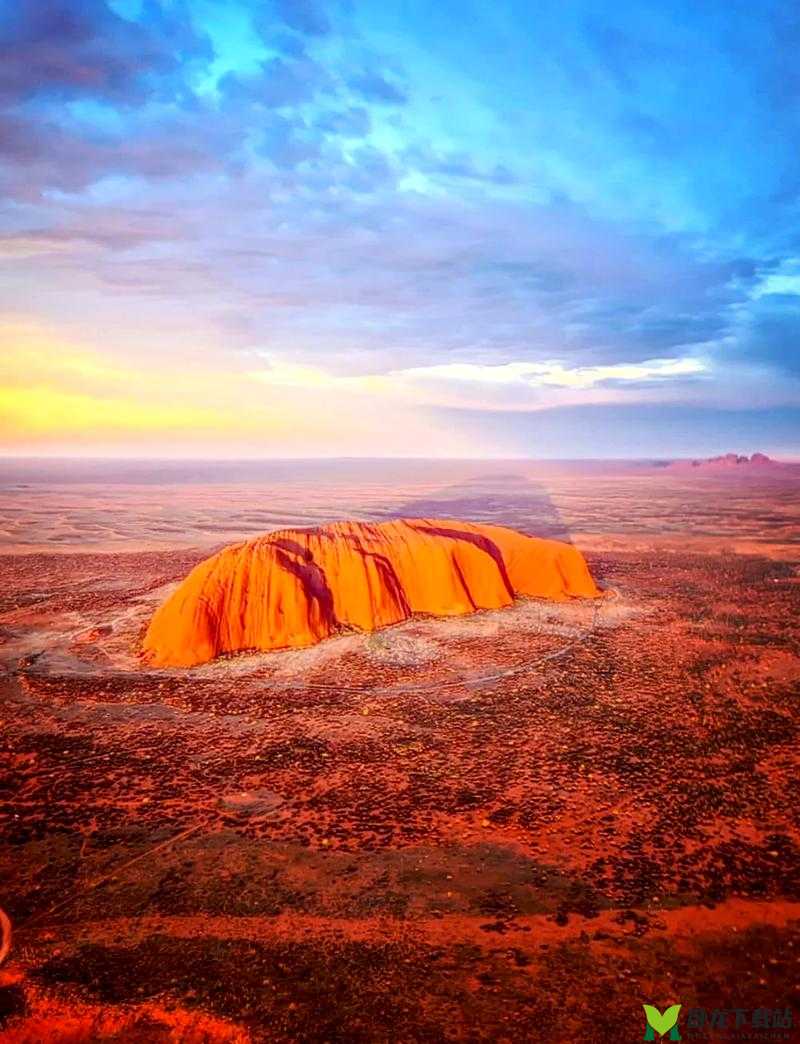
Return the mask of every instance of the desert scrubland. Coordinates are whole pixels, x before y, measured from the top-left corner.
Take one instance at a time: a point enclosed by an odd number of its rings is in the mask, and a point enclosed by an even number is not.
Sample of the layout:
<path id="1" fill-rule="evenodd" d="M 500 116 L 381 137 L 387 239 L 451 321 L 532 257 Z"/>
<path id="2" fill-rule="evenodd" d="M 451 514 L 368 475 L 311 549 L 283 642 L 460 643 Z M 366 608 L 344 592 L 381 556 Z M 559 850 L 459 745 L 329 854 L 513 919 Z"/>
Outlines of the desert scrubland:
<path id="1" fill-rule="evenodd" d="M 506 461 L 271 466 L 265 474 L 233 468 L 87 473 L 5 468 L 0 513 L 0 649 L 2 698 L 0 904 L 12 922 L 12 948 L 0 971 L 0 1016 L 7 1041 L 77 1040 L 338 1041 L 532 1040 L 612 1042 L 642 1038 L 642 1002 L 708 1009 L 800 1009 L 800 787 L 798 767 L 800 712 L 800 476 L 794 468 L 730 471 L 610 463 L 562 466 Z M 280 527 L 402 517 L 443 517 L 498 524 L 573 543 L 584 555 L 605 597 L 564 602 L 522 598 L 506 608 L 443 620 L 419 616 L 373 633 L 345 632 L 307 648 L 223 657 L 193 668 L 155 668 L 141 660 L 141 639 L 154 611 L 194 566 L 223 545 Z"/>

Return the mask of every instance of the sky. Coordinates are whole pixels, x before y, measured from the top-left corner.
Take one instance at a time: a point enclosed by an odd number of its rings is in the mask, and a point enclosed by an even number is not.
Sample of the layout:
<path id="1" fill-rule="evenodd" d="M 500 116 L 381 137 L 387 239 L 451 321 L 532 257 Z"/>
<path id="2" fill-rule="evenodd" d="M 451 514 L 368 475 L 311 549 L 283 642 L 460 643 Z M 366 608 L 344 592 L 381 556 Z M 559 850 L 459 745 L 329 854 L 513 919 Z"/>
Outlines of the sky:
<path id="1" fill-rule="evenodd" d="M 337 456 L 585 457 L 693 456 L 729 451 L 800 455 L 800 7 L 782 2 L 635 0 L 617 6 L 593 0 L 436 0 L 0 0 L 0 453 L 7 455 L 280 457 Z"/>

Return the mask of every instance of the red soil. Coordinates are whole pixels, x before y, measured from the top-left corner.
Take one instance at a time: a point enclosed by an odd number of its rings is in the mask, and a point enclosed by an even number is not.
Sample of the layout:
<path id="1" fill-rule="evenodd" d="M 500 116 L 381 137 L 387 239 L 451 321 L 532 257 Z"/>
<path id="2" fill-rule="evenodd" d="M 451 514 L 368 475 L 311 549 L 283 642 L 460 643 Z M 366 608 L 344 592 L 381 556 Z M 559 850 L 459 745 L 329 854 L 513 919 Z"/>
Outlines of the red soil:
<path id="1" fill-rule="evenodd" d="M 11 1044 L 180 1041 L 184 1044 L 417 1044 L 421 1042 L 619 1044 L 644 1037 L 643 1003 L 683 1005 L 678 1025 L 685 1041 L 798 1040 L 800 969 L 800 488 L 788 465 L 778 474 L 650 471 L 548 478 L 558 512 L 552 514 L 531 483 L 514 481 L 505 462 L 499 483 L 480 482 L 403 506 L 402 516 L 468 516 L 557 536 L 558 514 L 610 597 L 559 603 L 523 599 L 506 609 L 446 619 L 415 618 L 371 635 L 350 632 L 305 649 L 228 658 L 187 670 L 152 668 L 138 656 L 143 630 L 165 595 L 218 545 L 245 537 L 245 503 L 269 504 L 285 527 L 340 515 L 374 515 L 387 490 L 313 502 L 315 511 L 289 517 L 289 506 L 308 503 L 292 488 L 145 489 L 97 524 L 119 526 L 119 540 L 88 551 L 86 531 L 98 504 L 83 492 L 61 513 L 63 492 L 21 491 L 12 507 L 28 512 L 16 531 L 61 535 L 40 553 L 0 555 L 0 852 L 0 902 L 13 924 L 12 948 L 0 971 L 0 1039 Z M 185 527 L 181 548 L 152 550 L 157 519 Z M 727 1017 L 726 1029 L 690 1030 L 692 1008 Z M 756 1032 L 754 1013 L 787 1014 L 795 1026 Z M 199 540 L 197 523 L 227 527 Z"/>

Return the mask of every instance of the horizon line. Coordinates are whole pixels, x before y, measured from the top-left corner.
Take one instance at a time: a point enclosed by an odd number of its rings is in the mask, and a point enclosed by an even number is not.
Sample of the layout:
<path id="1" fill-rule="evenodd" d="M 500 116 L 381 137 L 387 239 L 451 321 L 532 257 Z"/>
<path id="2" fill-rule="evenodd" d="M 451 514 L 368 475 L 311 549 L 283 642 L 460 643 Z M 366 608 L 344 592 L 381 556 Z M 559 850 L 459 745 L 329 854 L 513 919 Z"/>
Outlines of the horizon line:
<path id="1" fill-rule="evenodd" d="M 296 463 L 408 461 L 445 462 L 472 462 L 505 461 L 556 463 L 598 462 L 622 462 L 631 463 L 652 461 L 661 462 L 708 460 L 730 455 L 749 456 L 762 451 L 755 450 L 745 451 L 728 450 L 722 453 L 698 453 L 681 455 L 605 456 L 533 456 L 511 455 L 458 456 L 396 455 L 277 456 L 273 457 L 261 456 L 139 456 L 133 455 L 115 456 L 63 454 L 6 454 L 0 451 L 0 462 L 75 461 L 87 463 L 123 463 L 127 462 L 156 463 Z M 777 463 L 800 463 L 800 454 L 792 456 L 765 454 Z"/>

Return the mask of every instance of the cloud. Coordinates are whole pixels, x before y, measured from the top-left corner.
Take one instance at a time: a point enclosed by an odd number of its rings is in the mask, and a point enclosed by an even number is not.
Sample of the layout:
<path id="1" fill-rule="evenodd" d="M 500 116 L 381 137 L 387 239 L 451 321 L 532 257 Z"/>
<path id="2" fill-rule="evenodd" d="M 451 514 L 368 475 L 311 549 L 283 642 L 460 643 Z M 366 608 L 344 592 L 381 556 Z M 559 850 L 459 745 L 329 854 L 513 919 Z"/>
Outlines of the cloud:
<path id="1" fill-rule="evenodd" d="M 22 300 L 30 316 L 101 348 L 111 362 L 180 370 L 187 358 L 220 373 L 251 373 L 267 358 L 325 375 L 326 382 L 377 381 L 357 393 L 406 409 L 486 407 L 512 412 L 576 402 L 774 403 L 796 395 L 798 311 L 798 117 L 790 82 L 792 26 L 774 4 L 758 12 L 714 2 L 693 12 L 689 23 L 672 7 L 641 0 L 597 19 L 592 4 L 510 3 L 501 12 L 475 11 L 469 23 L 455 2 L 374 5 L 238 0 L 225 4 L 30 1 L 0 23 L 0 104 L 1 308 L 15 312 Z M 350 396 L 357 386 L 333 383 Z"/>
<path id="2" fill-rule="evenodd" d="M 323 141 L 322 136 L 313 129 L 308 127 L 302 120 L 294 120 L 277 115 L 273 115 L 264 121 L 266 125 L 261 140 L 257 146 L 260 152 L 267 157 L 280 168 L 292 169 L 305 162 L 317 159 L 321 156 Z"/>
<path id="3" fill-rule="evenodd" d="M 303 381 L 288 369 L 283 380 L 260 382 L 252 374 L 216 369 L 207 360 L 192 366 L 178 366 L 175 359 L 155 372 L 141 366 L 110 362 L 102 351 L 64 339 L 40 324 L 0 322 L 0 439 L 7 449 L 29 453 L 68 449 L 72 452 L 128 453 L 161 448 L 168 441 L 173 449 L 186 454 L 263 456 L 267 453 L 306 456 L 324 447 L 323 456 L 357 455 L 377 425 L 387 425 L 391 433 L 387 444 L 396 455 L 438 447 L 439 453 L 464 454 L 467 444 L 443 424 L 410 410 L 395 398 L 375 397 L 357 382 L 336 385 L 340 410 L 330 410 L 330 388 L 325 382 Z"/>
<path id="4" fill-rule="evenodd" d="M 744 318 L 736 348 L 736 355 L 751 362 L 769 366 L 780 372 L 800 377 L 800 285 L 796 293 L 766 293 L 758 297 Z M 781 285 L 787 287 L 791 285 L 787 277 Z"/>
<path id="5" fill-rule="evenodd" d="M 484 182 L 502 186 L 518 185 L 518 178 L 505 164 L 497 163 L 489 170 L 480 170 L 471 154 L 464 152 L 451 152 L 438 153 L 431 149 L 418 146 L 405 151 L 403 160 L 412 168 L 431 175 L 437 175 L 448 178 L 466 179 L 478 182 Z"/>
<path id="6" fill-rule="evenodd" d="M 603 366 L 570 367 L 555 361 L 541 363 L 515 362 L 492 366 L 454 363 L 414 368 L 398 373 L 404 378 L 438 380 L 506 385 L 523 384 L 530 387 L 545 386 L 585 389 L 612 382 L 640 384 L 644 382 L 667 380 L 676 376 L 698 375 L 707 372 L 707 366 L 702 360 L 690 357 L 681 359 L 651 359 L 638 364 L 622 363 Z"/>
<path id="7" fill-rule="evenodd" d="M 322 111 L 315 121 L 316 127 L 331 134 L 347 138 L 354 137 L 362 137 L 369 133 L 371 125 L 369 114 L 365 108 L 357 106 L 352 106 L 344 110 L 336 111 Z"/>
<path id="8" fill-rule="evenodd" d="M 399 400 L 430 406 L 466 409 L 524 411 L 534 409 L 550 409 L 583 403 L 638 401 L 644 389 L 675 381 L 708 376 L 708 365 L 701 359 L 688 357 L 680 359 L 652 359 L 636 365 L 629 364 L 589 367 L 572 367 L 556 360 L 543 363 L 513 362 L 500 365 L 449 363 L 392 370 L 384 374 L 338 375 L 312 366 L 283 363 L 276 359 L 267 369 L 254 371 L 251 377 L 270 387 L 327 390 L 334 395 L 350 392 L 363 392 L 389 403 Z"/>
<path id="9" fill-rule="evenodd" d="M 167 8 L 152 0 L 147 5 L 147 22 L 134 22 L 121 17 L 103 0 L 81 0 L 80 4 L 62 0 L 23 0 L 14 7 L 13 16 L 0 20 L 0 99 L 7 104 L 41 96 L 102 98 L 124 105 L 136 104 L 151 96 L 172 100 L 180 95 L 188 64 L 195 61 L 206 63 L 214 56 L 207 36 L 195 30 L 183 3 Z"/>
<path id="10" fill-rule="evenodd" d="M 404 90 L 392 83 L 381 74 L 373 71 L 366 71 L 350 77 L 348 83 L 352 90 L 368 101 L 399 105 L 404 104 L 407 100 L 407 96 Z"/>
<path id="11" fill-rule="evenodd" d="M 23 200 L 37 199 L 49 188 L 74 194 L 104 178 L 117 175 L 156 181 L 165 178 L 191 178 L 210 170 L 224 170 L 240 140 L 235 129 L 212 111 L 189 113 L 180 110 L 152 123 L 144 114 L 131 125 L 126 135 L 87 135 L 67 130 L 43 117 L 24 120 L 14 115 L 0 115 L 0 131 L 6 147 L 0 159 L 0 192 L 8 198 Z"/>
<path id="12" fill-rule="evenodd" d="M 500 365 L 461 364 L 455 363 L 419 367 L 393 372 L 390 376 L 394 384 L 419 401 L 435 406 L 464 409 L 521 411 L 562 408 L 579 404 L 618 403 L 646 401 L 655 391 L 660 398 L 668 398 L 672 389 L 684 385 L 686 381 L 710 376 L 705 360 L 687 357 L 678 359 L 650 359 L 637 364 L 622 363 L 603 366 L 574 367 L 556 359 L 541 363 L 511 362 Z"/>
<path id="13" fill-rule="evenodd" d="M 277 0 L 276 6 L 278 13 L 287 26 L 302 33 L 313 36 L 323 36 L 329 33 L 331 29 L 331 25 L 320 0 Z"/>
<path id="14" fill-rule="evenodd" d="M 332 84 L 331 78 L 322 66 L 304 56 L 292 59 L 277 57 L 263 63 L 258 74 L 245 77 L 228 74 L 219 86 L 229 100 L 263 105 L 271 108 L 290 107 L 309 101 L 320 91 L 329 90 Z"/>

